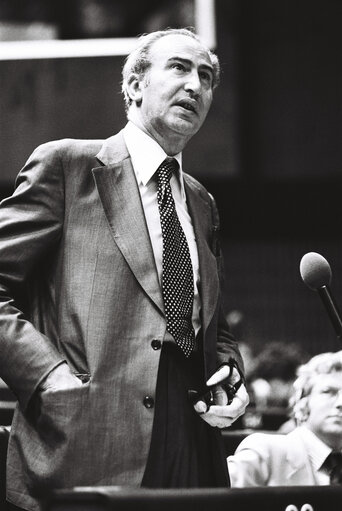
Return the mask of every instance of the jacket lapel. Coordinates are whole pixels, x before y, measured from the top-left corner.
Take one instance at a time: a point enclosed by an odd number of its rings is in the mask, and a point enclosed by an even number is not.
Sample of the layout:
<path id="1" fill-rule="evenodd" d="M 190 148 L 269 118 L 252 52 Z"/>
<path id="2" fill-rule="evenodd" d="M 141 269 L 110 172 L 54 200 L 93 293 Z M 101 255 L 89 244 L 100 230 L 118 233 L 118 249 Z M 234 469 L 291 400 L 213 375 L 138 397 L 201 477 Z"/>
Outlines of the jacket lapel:
<path id="1" fill-rule="evenodd" d="M 141 286 L 162 312 L 164 311 L 162 297 L 152 248 L 148 232 L 138 187 L 129 155 L 121 132 L 107 140 L 106 140 L 97 156 L 98 160 L 104 165 L 92 170 L 101 202 L 113 235 L 114 240 Z"/>
<path id="2" fill-rule="evenodd" d="M 288 445 L 286 450 L 287 454 L 287 465 L 288 471 L 285 475 L 288 485 L 301 485 L 306 484 L 313 485 L 317 483 L 310 463 L 308 458 L 308 454 L 306 450 L 299 430 L 296 429 L 287 435 Z"/>
<path id="3" fill-rule="evenodd" d="M 152 248 L 148 232 L 138 187 L 129 155 L 121 132 L 106 140 L 97 156 L 102 166 L 92 170 L 100 198 L 115 241 L 122 254 L 141 286 L 162 312 L 164 312 L 162 296 Z M 198 251 L 200 272 L 200 287 L 202 306 L 202 326 L 204 334 L 209 324 L 216 307 L 219 288 L 219 283 L 217 273 L 216 259 L 210 248 L 210 242 L 212 234 L 211 208 L 208 200 L 194 180 L 185 174 L 184 179 L 189 211 L 192 218 Z"/>
<path id="4" fill-rule="evenodd" d="M 212 228 L 211 207 L 207 197 L 203 194 L 201 189 L 191 177 L 185 174 L 184 177 L 185 188 L 189 210 L 193 223 L 198 251 L 200 274 L 200 290 L 202 306 L 202 327 L 204 336 L 216 307 L 219 289 L 219 283 L 217 273 L 217 267 L 216 258 L 211 250 L 210 245 L 212 234 Z"/>

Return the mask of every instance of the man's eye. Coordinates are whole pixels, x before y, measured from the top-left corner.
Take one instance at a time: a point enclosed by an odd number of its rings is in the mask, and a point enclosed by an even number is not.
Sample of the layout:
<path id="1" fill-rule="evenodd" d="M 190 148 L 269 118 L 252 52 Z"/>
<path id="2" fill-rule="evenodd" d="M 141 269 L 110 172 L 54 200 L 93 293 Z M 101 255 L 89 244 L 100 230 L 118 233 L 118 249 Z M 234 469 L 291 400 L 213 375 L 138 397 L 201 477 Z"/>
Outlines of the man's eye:
<path id="1" fill-rule="evenodd" d="M 200 74 L 201 81 L 202 80 L 206 82 L 211 84 L 212 82 L 212 77 L 209 73 L 203 72 L 201 73 Z"/>
<path id="2" fill-rule="evenodd" d="M 173 68 L 177 69 L 178 70 L 184 71 L 185 70 L 185 66 L 183 64 L 179 63 L 175 63 L 174 65 L 173 63 Z"/>
<path id="3" fill-rule="evenodd" d="M 328 395 L 335 395 L 337 394 L 337 390 L 332 388 L 326 388 L 322 389 L 321 393 Z"/>

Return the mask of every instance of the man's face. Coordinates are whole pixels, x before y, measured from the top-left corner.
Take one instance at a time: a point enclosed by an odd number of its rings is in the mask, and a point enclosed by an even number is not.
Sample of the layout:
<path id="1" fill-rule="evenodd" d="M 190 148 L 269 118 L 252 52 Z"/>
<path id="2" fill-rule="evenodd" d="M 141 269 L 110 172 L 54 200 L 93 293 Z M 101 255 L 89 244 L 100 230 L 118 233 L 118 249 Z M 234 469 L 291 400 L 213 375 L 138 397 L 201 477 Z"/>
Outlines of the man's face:
<path id="1" fill-rule="evenodd" d="M 342 447 L 342 372 L 338 371 L 330 374 L 320 375 L 317 382 L 313 387 L 308 399 L 309 416 L 306 423 L 307 427 L 313 431 L 316 435 L 328 445 L 334 449 L 338 449 Z"/>
<path id="2" fill-rule="evenodd" d="M 150 51 L 151 66 L 142 79 L 141 86 L 142 101 L 140 107 L 140 115 L 143 126 L 148 133 L 157 139 L 178 136 L 184 137 L 185 143 L 197 132 L 203 123 L 210 107 L 212 101 L 213 69 L 209 55 L 196 40 L 184 35 L 173 34 L 163 37 L 155 42 Z"/>

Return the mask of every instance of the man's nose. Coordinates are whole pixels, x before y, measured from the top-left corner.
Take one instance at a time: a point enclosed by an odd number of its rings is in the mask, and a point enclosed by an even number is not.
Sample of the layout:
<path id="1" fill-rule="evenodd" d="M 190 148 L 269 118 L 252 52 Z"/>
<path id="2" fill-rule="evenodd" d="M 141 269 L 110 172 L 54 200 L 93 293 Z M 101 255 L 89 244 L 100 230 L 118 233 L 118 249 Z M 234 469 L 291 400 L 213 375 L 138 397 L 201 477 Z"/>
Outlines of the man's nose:
<path id="1" fill-rule="evenodd" d="M 335 406 L 341 408 L 342 408 L 342 389 L 338 390 L 340 391 L 337 391 L 336 395 Z"/>
<path id="2" fill-rule="evenodd" d="M 201 87 L 201 81 L 197 71 L 193 70 L 193 72 L 187 76 L 187 80 L 185 86 L 185 90 L 190 91 L 191 91 L 196 94 L 200 93 Z"/>

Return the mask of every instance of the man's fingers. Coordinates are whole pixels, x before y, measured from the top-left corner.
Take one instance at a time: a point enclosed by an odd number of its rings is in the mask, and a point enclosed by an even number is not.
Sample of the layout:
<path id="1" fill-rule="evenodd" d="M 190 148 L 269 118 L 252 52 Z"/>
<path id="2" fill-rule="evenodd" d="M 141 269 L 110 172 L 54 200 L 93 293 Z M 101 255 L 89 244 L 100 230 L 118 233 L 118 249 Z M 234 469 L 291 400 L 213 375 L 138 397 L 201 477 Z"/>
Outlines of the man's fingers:
<path id="1" fill-rule="evenodd" d="M 208 407 L 206 403 L 200 400 L 201 401 L 197 401 L 194 405 L 194 408 L 197 413 L 201 415 L 207 412 L 208 411 Z"/>
<path id="2" fill-rule="evenodd" d="M 220 416 L 211 411 L 211 408 L 208 412 L 200 415 L 203 420 L 213 427 L 224 428 L 230 427 L 234 421 L 236 419 L 235 418 L 224 416 Z"/>
<path id="3" fill-rule="evenodd" d="M 212 405 L 208 411 L 200 414 L 202 419 L 213 427 L 224 428 L 230 427 L 244 412 L 244 410 L 239 413 L 231 413 L 226 410 L 231 407 L 230 405 L 226 406 L 222 406 Z"/>
<path id="4" fill-rule="evenodd" d="M 248 406 L 249 402 L 249 396 L 247 392 L 246 387 L 242 384 L 236 393 L 235 396 L 236 397 L 240 400 L 241 404 L 241 405 L 244 409 Z"/>
<path id="5" fill-rule="evenodd" d="M 229 426 L 242 415 L 245 413 L 245 409 L 249 402 L 249 398 L 245 386 L 241 385 L 234 397 L 232 402 L 228 405 L 224 397 L 225 391 L 218 386 L 217 391 L 218 395 L 215 394 L 215 399 L 217 403 L 223 400 L 224 404 L 219 404 L 211 405 L 209 409 L 206 412 L 206 404 L 200 400 L 195 406 L 195 410 L 201 414 L 201 418 L 214 427 L 224 428 Z"/>
<path id="6" fill-rule="evenodd" d="M 228 403 L 228 397 L 227 393 L 224 389 L 224 388 L 219 385 L 215 388 L 214 393 L 214 398 L 216 405 L 222 406 L 226 406 Z"/>
<path id="7" fill-rule="evenodd" d="M 209 379 L 206 383 L 207 386 L 213 386 L 221 382 L 227 378 L 230 375 L 231 369 L 229 365 L 224 365 L 218 369 Z"/>
<path id="8" fill-rule="evenodd" d="M 207 413 L 211 413 L 220 417 L 234 418 L 234 420 L 243 414 L 249 402 L 249 398 L 248 394 L 244 385 L 241 386 L 236 393 L 231 403 L 228 405 L 227 395 L 225 391 L 219 387 L 217 391 L 218 393 L 218 398 L 215 400 L 216 404 L 211 406 Z M 215 398 L 216 398 L 216 391 L 215 393 Z"/>
<path id="9" fill-rule="evenodd" d="M 249 403 L 249 398 L 248 394 L 244 385 L 241 385 L 240 387 L 234 396 L 234 397 L 231 403 L 225 408 L 229 409 L 229 413 L 230 417 L 233 413 L 236 418 L 237 418 L 241 416 L 245 411 L 246 408 Z"/>
<path id="10" fill-rule="evenodd" d="M 74 374 L 72 372 L 67 364 L 64 362 L 58 366 L 51 371 L 41 383 L 39 389 L 41 391 L 51 391 L 66 390 L 70 388 L 78 387 L 83 385 L 81 380 Z"/>

